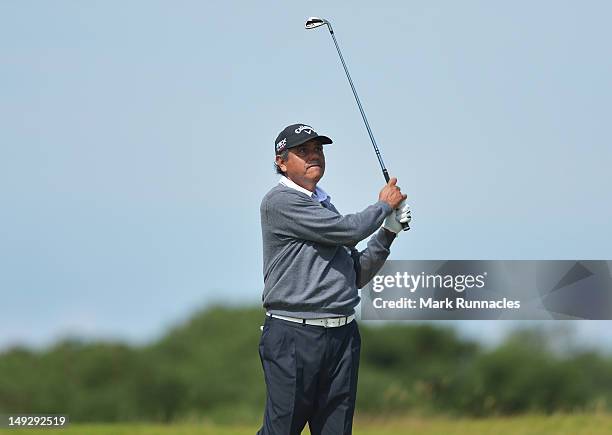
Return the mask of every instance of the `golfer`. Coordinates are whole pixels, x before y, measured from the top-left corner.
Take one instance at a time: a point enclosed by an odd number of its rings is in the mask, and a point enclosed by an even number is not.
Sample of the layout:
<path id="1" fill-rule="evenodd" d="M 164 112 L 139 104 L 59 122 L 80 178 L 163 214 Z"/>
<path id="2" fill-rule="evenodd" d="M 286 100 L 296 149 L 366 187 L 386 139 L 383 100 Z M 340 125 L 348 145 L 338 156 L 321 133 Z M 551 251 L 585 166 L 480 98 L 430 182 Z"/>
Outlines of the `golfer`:
<path id="1" fill-rule="evenodd" d="M 330 138 L 317 134 L 310 125 L 296 124 L 286 127 L 275 140 L 275 160 L 277 172 L 282 175 L 279 183 L 266 194 L 261 203 L 264 278 L 263 305 L 267 312 L 259 346 L 267 391 L 265 411 L 260 435 L 300 435 L 307 422 L 312 435 L 351 434 L 356 395 L 361 342 L 353 308 L 359 303 L 358 289 L 368 283 L 386 261 L 391 243 L 402 229 L 401 222 L 410 222 L 410 211 L 394 177 L 382 188 L 377 201 L 360 212 L 343 216 L 335 209 L 330 197 L 318 184 L 325 171 L 323 145 L 333 143 Z M 359 252 L 354 245 L 374 233 L 365 250 Z"/>

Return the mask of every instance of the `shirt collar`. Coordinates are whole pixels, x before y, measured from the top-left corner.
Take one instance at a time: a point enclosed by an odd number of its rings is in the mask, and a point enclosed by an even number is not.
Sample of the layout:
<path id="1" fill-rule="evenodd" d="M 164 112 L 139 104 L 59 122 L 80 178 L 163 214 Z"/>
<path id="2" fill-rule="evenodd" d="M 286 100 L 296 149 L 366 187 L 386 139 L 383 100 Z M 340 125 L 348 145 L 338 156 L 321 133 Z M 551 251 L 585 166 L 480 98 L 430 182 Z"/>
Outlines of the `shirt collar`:
<path id="1" fill-rule="evenodd" d="M 328 199 L 331 199 L 331 196 L 326 193 L 323 189 L 317 186 L 314 193 L 298 185 L 290 179 L 288 177 L 282 176 L 279 181 L 279 183 L 285 186 L 301 192 L 318 201 L 318 202 L 322 202 Z"/>

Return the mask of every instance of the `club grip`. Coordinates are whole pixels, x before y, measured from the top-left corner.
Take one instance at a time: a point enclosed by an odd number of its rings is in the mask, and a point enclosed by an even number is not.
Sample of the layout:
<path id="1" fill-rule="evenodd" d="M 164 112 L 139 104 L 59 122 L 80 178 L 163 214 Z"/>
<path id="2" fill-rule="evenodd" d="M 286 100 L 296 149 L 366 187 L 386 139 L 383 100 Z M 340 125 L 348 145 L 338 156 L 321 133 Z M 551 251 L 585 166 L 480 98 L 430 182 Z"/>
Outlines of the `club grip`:
<path id="1" fill-rule="evenodd" d="M 390 177 L 386 168 L 384 168 L 382 169 L 383 175 L 387 183 L 389 182 L 390 178 Z M 407 223 L 403 223 L 401 224 L 404 232 L 410 230 L 409 224 Z"/>

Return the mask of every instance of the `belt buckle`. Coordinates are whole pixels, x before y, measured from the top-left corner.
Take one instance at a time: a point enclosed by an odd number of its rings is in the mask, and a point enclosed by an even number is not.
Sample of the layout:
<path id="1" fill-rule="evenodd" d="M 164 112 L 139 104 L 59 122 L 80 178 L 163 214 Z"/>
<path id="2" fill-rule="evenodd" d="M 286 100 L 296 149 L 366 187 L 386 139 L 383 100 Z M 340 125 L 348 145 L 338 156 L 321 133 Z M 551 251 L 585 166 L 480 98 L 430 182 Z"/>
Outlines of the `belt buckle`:
<path id="1" fill-rule="evenodd" d="M 326 328 L 330 327 L 328 326 L 329 324 L 328 320 L 329 320 L 328 318 L 324 318 L 323 321 L 323 326 Z"/>

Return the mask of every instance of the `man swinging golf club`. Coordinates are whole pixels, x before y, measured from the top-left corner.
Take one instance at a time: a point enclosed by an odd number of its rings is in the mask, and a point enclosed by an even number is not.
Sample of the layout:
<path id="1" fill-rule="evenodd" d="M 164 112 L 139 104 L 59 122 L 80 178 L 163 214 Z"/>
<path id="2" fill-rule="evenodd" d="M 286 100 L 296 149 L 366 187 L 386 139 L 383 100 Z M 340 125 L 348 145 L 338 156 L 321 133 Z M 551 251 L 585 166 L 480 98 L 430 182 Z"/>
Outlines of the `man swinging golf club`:
<path id="1" fill-rule="evenodd" d="M 392 242 L 410 220 L 410 211 L 394 177 L 383 187 L 376 202 L 358 213 L 341 215 L 331 202 L 331 197 L 317 184 L 326 172 L 323 145 L 333 143 L 329 137 L 317 134 L 310 125 L 294 124 L 284 128 L 275 141 L 275 164 L 281 179 L 263 198 L 260 209 L 263 240 L 264 282 L 263 305 L 267 312 L 259 345 L 259 349 L 267 390 L 265 411 L 260 435 L 300 435 L 307 422 L 313 435 L 351 434 L 356 395 L 361 341 L 353 310 L 359 301 L 358 290 L 371 280 L 387 259 Z M 373 233 L 365 248 L 361 253 L 354 246 Z"/>

